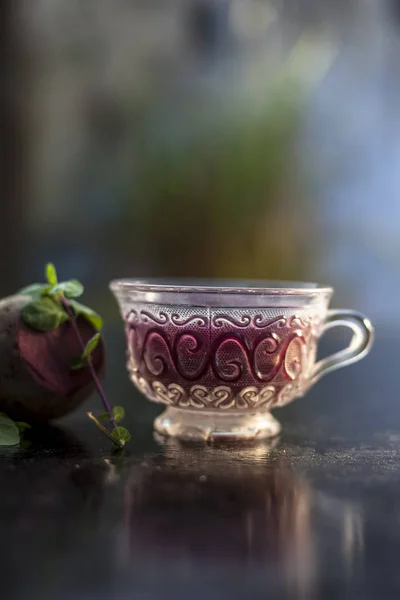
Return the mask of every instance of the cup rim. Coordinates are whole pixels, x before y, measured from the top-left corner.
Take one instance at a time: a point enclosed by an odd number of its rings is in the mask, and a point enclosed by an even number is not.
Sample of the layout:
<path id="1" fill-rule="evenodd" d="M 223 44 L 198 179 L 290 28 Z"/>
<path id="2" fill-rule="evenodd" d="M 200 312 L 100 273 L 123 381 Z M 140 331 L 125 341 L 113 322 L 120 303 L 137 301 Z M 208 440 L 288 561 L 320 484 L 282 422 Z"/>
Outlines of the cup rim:
<path id="1" fill-rule="evenodd" d="M 203 279 L 169 278 L 148 278 L 142 279 L 123 278 L 111 280 L 110 288 L 113 292 L 128 291 L 161 293 L 168 292 L 191 294 L 201 293 L 206 294 L 237 294 L 270 296 L 279 295 L 304 295 L 313 294 L 324 295 L 333 293 L 333 287 L 312 282 L 255 280 L 229 279 L 213 279 L 207 280 Z"/>

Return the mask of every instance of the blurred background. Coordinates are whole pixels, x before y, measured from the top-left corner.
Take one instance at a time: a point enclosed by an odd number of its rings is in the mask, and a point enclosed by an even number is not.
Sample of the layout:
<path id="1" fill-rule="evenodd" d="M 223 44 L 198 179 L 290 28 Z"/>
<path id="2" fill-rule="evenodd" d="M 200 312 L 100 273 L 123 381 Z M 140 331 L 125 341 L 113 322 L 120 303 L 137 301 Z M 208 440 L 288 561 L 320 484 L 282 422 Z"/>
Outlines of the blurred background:
<path id="1" fill-rule="evenodd" d="M 0 292 L 3 296 L 34 280 L 41 280 L 44 262 L 54 261 L 62 278 L 77 277 L 88 286 L 87 301 L 116 321 L 118 314 L 108 290 L 108 280 L 117 276 L 241 277 L 246 278 L 315 280 L 335 285 L 335 306 L 352 307 L 366 312 L 378 326 L 389 328 L 400 314 L 400 196 L 400 0 L 91 0 L 17 0 L 0 4 L 1 52 L 5 82 L 0 113 L 2 133 L 0 224 Z"/>

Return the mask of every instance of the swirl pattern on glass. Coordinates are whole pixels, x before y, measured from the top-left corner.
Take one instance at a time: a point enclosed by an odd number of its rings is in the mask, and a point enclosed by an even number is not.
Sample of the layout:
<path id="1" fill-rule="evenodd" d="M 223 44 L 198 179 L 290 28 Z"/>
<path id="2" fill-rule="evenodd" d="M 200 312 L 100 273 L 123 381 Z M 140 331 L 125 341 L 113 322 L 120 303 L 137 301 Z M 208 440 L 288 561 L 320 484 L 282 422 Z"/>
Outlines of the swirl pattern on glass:
<path id="1" fill-rule="evenodd" d="M 272 310 L 248 309 L 231 310 L 183 307 L 149 306 L 132 309 L 126 316 L 126 332 L 128 344 L 128 366 L 133 382 L 151 400 L 169 405 L 192 410 L 245 411 L 268 410 L 274 406 L 286 404 L 304 392 L 308 372 L 315 359 L 317 333 L 311 317 L 306 314 L 297 314 L 287 309 L 272 314 Z"/>

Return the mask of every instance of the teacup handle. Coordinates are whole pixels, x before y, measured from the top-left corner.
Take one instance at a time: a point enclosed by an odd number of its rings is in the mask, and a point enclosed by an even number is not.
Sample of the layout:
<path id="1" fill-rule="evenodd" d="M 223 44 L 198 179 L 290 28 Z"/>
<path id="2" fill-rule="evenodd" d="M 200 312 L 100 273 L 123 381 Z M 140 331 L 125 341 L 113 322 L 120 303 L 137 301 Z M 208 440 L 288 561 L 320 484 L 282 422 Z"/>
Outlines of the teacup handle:
<path id="1" fill-rule="evenodd" d="M 353 336 L 348 347 L 329 356 L 319 361 L 315 364 L 310 377 L 311 384 L 315 383 L 323 376 L 328 373 L 351 364 L 360 360 L 367 354 L 373 342 L 374 336 L 374 329 L 370 321 L 363 314 L 350 310 L 329 310 L 321 331 L 320 337 L 330 329 L 337 326 L 348 327 L 353 331 Z"/>

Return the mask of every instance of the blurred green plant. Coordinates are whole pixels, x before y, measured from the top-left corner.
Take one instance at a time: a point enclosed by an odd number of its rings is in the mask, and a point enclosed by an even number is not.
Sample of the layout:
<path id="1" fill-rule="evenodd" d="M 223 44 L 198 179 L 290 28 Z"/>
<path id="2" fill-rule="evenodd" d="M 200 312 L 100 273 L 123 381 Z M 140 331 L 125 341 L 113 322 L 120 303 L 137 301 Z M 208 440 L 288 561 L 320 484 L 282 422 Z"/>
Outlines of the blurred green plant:
<path id="1" fill-rule="evenodd" d="M 235 107 L 196 127 L 179 142 L 174 138 L 143 145 L 137 161 L 134 202 L 129 194 L 124 215 L 125 227 L 129 228 L 150 259 L 152 269 L 162 275 L 198 277 L 295 278 L 305 273 L 309 252 L 311 215 L 307 217 L 296 153 L 296 143 L 302 108 L 302 90 L 295 80 L 286 80 L 270 90 L 262 108 L 247 106 Z"/>

